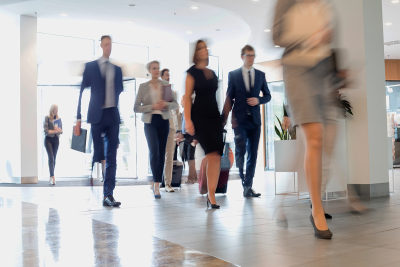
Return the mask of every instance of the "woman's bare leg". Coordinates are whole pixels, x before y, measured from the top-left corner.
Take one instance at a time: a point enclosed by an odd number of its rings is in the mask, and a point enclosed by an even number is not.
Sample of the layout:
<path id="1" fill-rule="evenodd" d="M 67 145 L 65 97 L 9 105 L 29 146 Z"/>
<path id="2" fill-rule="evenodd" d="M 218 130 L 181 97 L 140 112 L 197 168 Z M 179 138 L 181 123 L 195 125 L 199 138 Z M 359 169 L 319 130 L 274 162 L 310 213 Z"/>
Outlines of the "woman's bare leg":
<path id="1" fill-rule="evenodd" d="M 321 195 L 322 166 L 323 135 L 323 123 L 308 123 L 301 125 L 301 127 L 304 133 L 306 144 L 305 158 L 304 167 L 308 190 L 312 204 L 312 215 L 317 229 L 323 231 L 328 229 L 328 225 L 327 225 L 322 204 Z"/>
<path id="2" fill-rule="evenodd" d="M 218 152 L 213 152 L 206 155 L 208 164 L 207 163 L 207 168 L 206 175 L 207 173 L 208 193 L 209 199 L 211 203 L 212 204 L 216 204 L 215 193 L 217 187 L 220 174 L 221 154 L 220 156 Z"/>

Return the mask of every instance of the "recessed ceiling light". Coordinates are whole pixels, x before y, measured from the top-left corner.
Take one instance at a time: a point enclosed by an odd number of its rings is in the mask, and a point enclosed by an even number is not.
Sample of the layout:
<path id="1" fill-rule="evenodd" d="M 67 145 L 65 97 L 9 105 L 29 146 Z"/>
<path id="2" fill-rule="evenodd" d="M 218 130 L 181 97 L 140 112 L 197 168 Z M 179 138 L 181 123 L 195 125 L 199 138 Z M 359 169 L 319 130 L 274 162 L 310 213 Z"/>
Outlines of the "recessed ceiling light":
<path id="1" fill-rule="evenodd" d="M 133 21 L 129 20 L 130 21 L 126 21 L 127 24 L 133 24 Z"/>
<path id="2" fill-rule="evenodd" d="M 219 29 L 215 29 L 215 31 L 220 32 L 218 31 L 222 31 Z"/>
<path id="3" fill-rule="evenodd" d="M 264 32 L 270 32 L 272 30 L 268 29 L 265 29 Z"/>
<path id="4" fill-rule="evenodd" d="M 276 49 L 277 48 L 281 47 L 279 45 L 275 45 Z"/>
<path id="5" fill-rule="evenodd" d="M 130 4 L 127 6 L 131 7 L 135 7 L 137 5 L 133 4 Z"/>
<path id="6" fill-rule="evenodd" d="M 255 2 L 260 1 L 258 0 L 251 0 Z"/>
<path id="7" fill-rule="evenodd" d="M 191 9 L 196 10 L 200 8 L 197 6 L 192 6 Z"/>
<path id="8" fill-rule="evenodd" d="M 392 0 L 392 3 L 399 3 L 400 1 L 398 0 Z"/>
<path id="9" fill-rule="evenodd" d="M 192 31 L 187 31 L 186 34 L 192 34 Z"/>
<path id="10" fill-rule="evenodd" d="M 388 26 L 392 25 L 392 23 L 391 22 L 387 22 L 387 23 L 384 24 Z"/>
<path id="11" fill-rule="evenodd" d="M 60 16 L 67 17 L 69 15 L 66 13 L 61 13 Z"/>

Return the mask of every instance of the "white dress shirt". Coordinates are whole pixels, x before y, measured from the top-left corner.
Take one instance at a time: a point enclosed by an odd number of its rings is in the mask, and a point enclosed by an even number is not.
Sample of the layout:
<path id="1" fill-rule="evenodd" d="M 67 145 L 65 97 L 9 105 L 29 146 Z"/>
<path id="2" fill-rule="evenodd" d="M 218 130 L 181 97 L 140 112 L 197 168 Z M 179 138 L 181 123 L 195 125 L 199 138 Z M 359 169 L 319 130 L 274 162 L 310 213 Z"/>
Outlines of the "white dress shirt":
<path id="1" fill-rule="evenodd" d="M 249 83 L 249 71 L 250 71 L 252 86 L 253 87 L 254 87 L 255 77 L 255 69 L 253 67 L 250 69 L 245 68 L 247 67 L 242 66 L 242 73 L 244 82 L 247 92 L 250 92 Z"/>
<path id="2" fill-rule="evenodd" d="M 99 66 L 103 79 L 104 77 L 106 82 L 105 99 L 103 108 L 109 108 L 114 107 L 116 106 L 115 95 L 115 67 L 111 64 L 107 58 L 103 57 L 101 57 L 98 61 Z"/>

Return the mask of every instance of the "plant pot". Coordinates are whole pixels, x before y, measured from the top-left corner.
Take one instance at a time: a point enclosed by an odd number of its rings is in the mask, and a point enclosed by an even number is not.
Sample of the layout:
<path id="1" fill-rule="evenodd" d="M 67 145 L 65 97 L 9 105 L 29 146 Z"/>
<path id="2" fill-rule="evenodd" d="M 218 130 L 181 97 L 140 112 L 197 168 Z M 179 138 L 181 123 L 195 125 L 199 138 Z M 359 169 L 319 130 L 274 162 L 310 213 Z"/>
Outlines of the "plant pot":
<path id="1" fill-rule="evenodd" d="M 297 140 L 280 140 L 274 142 L 274 147 L 275 167 L 275 172 L 297 172 Z"/>

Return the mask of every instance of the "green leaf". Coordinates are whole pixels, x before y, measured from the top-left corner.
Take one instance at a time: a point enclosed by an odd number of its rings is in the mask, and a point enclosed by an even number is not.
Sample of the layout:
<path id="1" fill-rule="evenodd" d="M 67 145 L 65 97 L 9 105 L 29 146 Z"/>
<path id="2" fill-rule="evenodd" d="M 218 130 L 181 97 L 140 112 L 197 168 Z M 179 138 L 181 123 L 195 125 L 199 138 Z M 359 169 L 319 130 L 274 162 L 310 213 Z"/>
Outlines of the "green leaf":
<path id="1" fill-rule="evenodd" d="M 281 140 L 283 140 L 283 138 L 280 131 L 279 130 L 275 124 L 275 131 L 278 136 L 280 139 Z"/>

